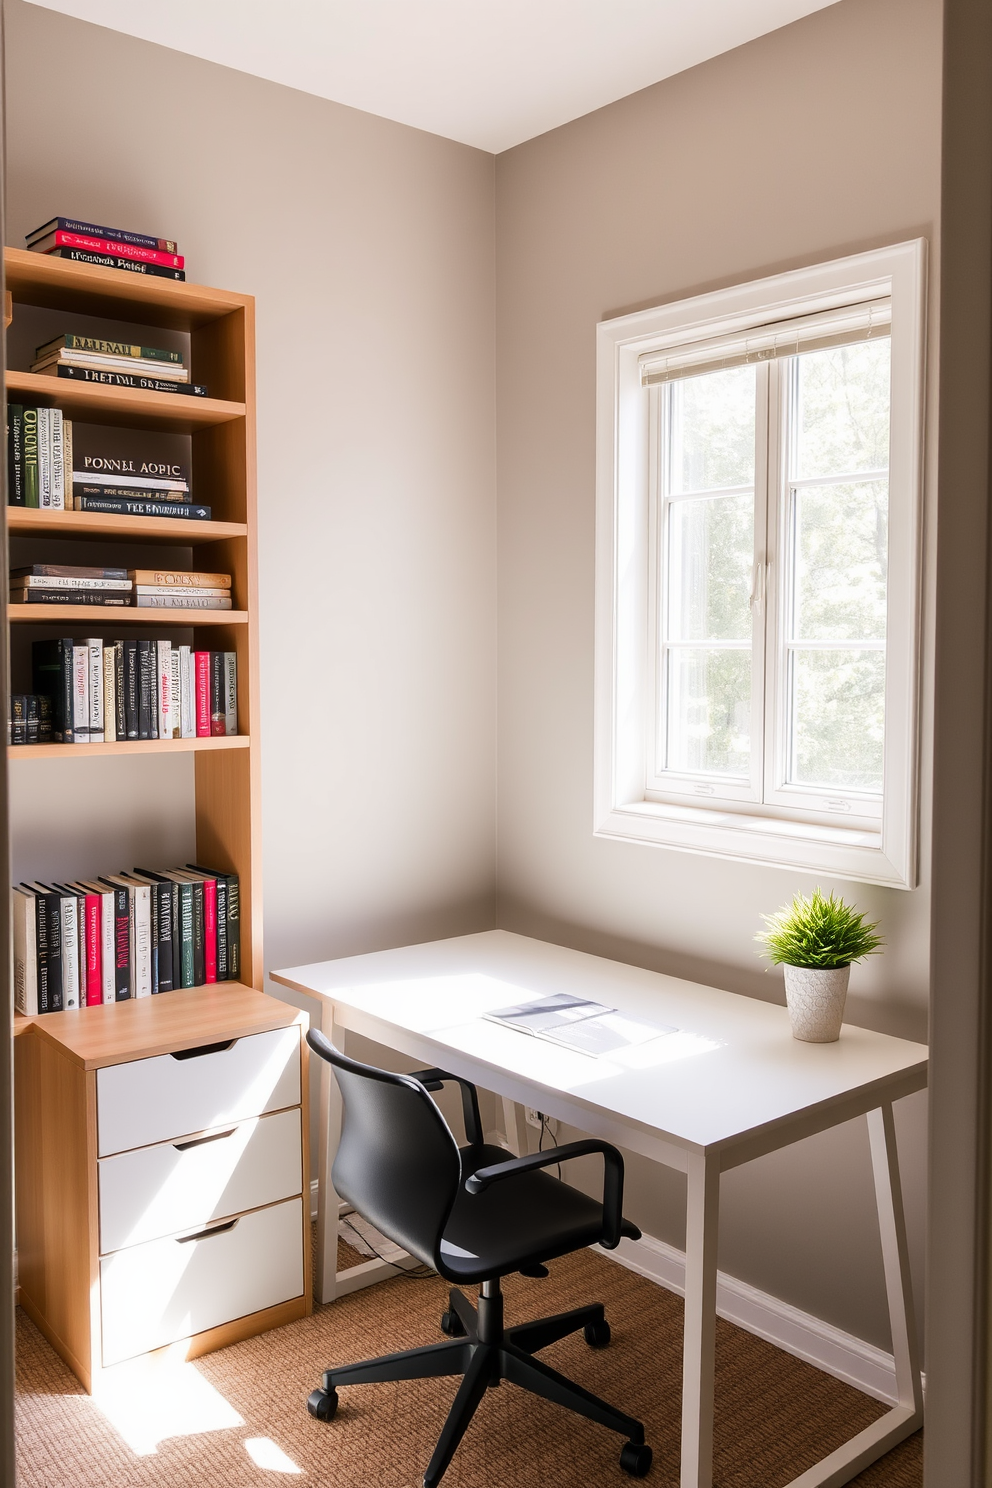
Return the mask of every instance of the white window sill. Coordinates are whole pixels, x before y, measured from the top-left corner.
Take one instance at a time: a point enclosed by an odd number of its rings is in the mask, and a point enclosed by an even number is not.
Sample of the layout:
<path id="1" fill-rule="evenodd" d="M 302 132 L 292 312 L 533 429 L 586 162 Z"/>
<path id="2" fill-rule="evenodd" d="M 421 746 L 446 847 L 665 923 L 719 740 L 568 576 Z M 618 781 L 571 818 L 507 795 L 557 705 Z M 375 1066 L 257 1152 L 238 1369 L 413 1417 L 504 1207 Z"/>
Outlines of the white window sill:
<path id="1" fill-rule="evenodd" d="M 647 801 L 632 801 L 605 811 L 595 825 L 595 836 L 636 841 L 722 857 L 823 873 L 833 876 L 904 888 L 914 886 L 884 849 L 882 832 L 751 815 L 712 808 Z"/>

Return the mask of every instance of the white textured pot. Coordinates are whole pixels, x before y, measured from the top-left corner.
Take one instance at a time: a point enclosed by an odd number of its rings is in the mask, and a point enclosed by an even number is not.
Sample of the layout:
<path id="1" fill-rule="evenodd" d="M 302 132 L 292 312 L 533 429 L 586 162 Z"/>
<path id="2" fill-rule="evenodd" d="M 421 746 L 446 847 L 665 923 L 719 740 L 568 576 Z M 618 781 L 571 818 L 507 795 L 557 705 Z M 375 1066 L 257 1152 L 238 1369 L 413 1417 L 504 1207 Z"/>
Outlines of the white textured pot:
<path id="1" fill-rule="evenodd" d="M 829 969 L 801 967 L 786 964 L 784 968 L 786 996 L 794 1038 L 804 1041 L 822 1043 L 835 1041 L 839 1038 L 850 973 L 850 966 Z"/>

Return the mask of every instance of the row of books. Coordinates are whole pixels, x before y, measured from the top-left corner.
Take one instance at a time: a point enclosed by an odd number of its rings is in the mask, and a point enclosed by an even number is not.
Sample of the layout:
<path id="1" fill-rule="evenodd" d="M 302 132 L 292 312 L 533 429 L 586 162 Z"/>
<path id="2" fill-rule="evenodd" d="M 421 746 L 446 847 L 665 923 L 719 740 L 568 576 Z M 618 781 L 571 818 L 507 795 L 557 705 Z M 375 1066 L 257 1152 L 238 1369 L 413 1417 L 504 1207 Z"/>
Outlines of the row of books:
<path id="1" fill-rule="evenodd" d="M 238 875 L 190 865 L 159 871 L 142 869 L 63 883 L 21 883 L 12 892 L 14 956 L 15 1007 L 28 1016 L 106 1004 L 220 982 L 239 980 L 240 973 L 240 889 Z"/>
<path id="2" fill-rule="evenodd" d="M 187 468 L 179 463 L 108 456 L 82 456 L 79 468 L 73 468 L 72 423 L 58 410 L 10 404 L 8 410 L 8 504 L 33 508 L 88 510 L 108 514 L 179 518 L 183 520 L 212 520 L 212 506 L 193 502 Z"/>
<path id="3" fill-rule="evenodd" d="M 237 653 L 201 650 L 159 639 L 107 640 L 99 637 L 81 641 L 67 637 L 32 642 L 32 694 L 51 698 L 51 740 L 55 743 L 79 744 L 237 735 Z"/>
<path id="4" fill-rule="evenodd" d="M 137 388 L 153 391 L 207 396 L 206 385 L 192 383 L 181 353 L 162 348 L 150 347 L 119 341 L 111 341 L 70 333 L 64 333 L 38 347 L 30 371 L 36 375 L 52 376 L 76 382 L 97 382 L 107 385 Z"/>
<path id="5" fill-rule="evenodd" d="M 44 694 L 8 694 L 8 744 L 18 745 L 37 744 L 48 744 L 52 742 L 52 719 L 51 698 Z"/>
<path id="6" fill-rule="evenodd" d="M 136 273 L 185 281 L 185 261 L 176 242 L 115 228 L 110 228 L 84 221 L 57 216 L 25 236 L 28 250 L 71 261 L 90 263 Z"/>
<path id="7" fill-rule="evenodd" d="M 119 567 L 101 567 L 39 563 L 11 570 L 9 597 L 11 603 L 36 604 L 91 605 L 116 608 L 126 607 L 171 609 L 230 610 L 232 606 L 230 574 L 174 570 L 130 570 Z"/>

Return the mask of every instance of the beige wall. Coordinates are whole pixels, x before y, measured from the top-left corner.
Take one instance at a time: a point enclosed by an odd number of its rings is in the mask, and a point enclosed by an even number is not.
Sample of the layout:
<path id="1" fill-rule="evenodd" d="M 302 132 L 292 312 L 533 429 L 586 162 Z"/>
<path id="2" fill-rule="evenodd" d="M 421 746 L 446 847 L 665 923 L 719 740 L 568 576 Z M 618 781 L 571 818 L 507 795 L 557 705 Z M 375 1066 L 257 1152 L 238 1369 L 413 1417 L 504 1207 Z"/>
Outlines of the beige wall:
<path id="1" fill-rule="evenodd" d="M 925 1039 L 928 986 L 929 789 L 924 787 L 922 885 L 905 893 L 592 836 L 592 786 L 595 324 L 603 317 L 917 235 L 930 239 L 934 278 L 939 184 L 941 6 L 937 0 L 846 0 L 823 11 L 508 152 L 497 160 L 497 305 L 500 670 L 499 816 L 501 926 L 761 997 L 782 999 L 780 976 L 763 971 L 752 941 L 760 916 L 818 881 L 847 894 L 882 920 L 889 948 L 852 975 L 850 1012 L 856 1022 L 905 1036 Z M 881 1345 L 886 1334 L 865 1136 L 860 1127 L 829 1134 L 725 1178 L 722 1266 L 733 1274 Z M 636 1160 L 629 1207 L 647 1230 L 680 1244 L 682 1185 Z M 922 1280 L 924 1107 L 917 1097 L 900 1112 L 918 1282 Z M 931 685 L 931 552 L 928 548 L 926 696 Z"/>
<path id="2" fill-rule="evenodd" d="M 261 649 L 266 966 L 273 967 L 488 927 L 494 922 L 493 160 L 485 153 L 48 11 L 9 0 L 7 18 L 8 244 L 22 247 L 24 233 L 58 212 L 177 237 L 193 279 L 257 296 Z M 111 870 L 142 855 L 174 858 L 192 848 L 191 776 L 187 760 L 16 765 L 13 850 L 16 875 Z M 147 123 L 135 113 L 140 98 L 156 101 Z M 69 823 L 72 864 L 60 842 Z M 129 802 L 114 808 L 123 777 Z"/>

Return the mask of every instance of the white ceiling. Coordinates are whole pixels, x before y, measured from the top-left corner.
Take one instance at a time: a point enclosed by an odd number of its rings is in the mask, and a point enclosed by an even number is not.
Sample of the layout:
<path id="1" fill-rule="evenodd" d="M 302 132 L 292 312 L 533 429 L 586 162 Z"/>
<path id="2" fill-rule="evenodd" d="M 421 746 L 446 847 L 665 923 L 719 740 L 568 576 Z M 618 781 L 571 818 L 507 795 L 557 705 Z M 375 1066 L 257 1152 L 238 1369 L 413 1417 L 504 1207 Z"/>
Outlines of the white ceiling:
<path id="1" fill-rule="evenodd" d="M 29 2 L 497 153 L 835 2 L 831 0 L 167 0 L 31 0 Z"/>

